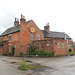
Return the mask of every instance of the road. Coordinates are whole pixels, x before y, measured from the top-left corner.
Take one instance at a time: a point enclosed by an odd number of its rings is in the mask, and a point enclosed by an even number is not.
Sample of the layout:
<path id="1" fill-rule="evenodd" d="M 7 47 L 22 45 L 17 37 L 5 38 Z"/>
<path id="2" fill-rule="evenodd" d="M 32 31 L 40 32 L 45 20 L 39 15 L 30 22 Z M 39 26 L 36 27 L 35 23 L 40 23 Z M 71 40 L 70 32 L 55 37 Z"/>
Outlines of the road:
<path id="1" fill-rule="evenodd" d="M 75 56 L 67 56 L 55 58 L 26 58 L 26 60 L 32 61 L 32 62 L 41 64 L 42 65 L 50 67 L 50 68 L 43 67 L 46 69 L 42 70 L 38 70 L 40 71 L 36 70 L 35 73 L 33 70 L 23 71 L 19 70 L 18 67 L 20 65 L 16 64 L 17 65 L 9 63 L 15 61 L 15 62 L 19 62 L 22 60 L 18 57 L 10 57 L 0 56 L 0 75 L 75 75 Z"/>
<path id="2" fill-rule="evenodd" d="M 0 56 L 0 75 L 28 75 L 30 73 L 31 75 L 32 71 L 31 70 L 25 71 L 19 70 L 18 67 L 19 65 L 18 64 L 14 65 L 16 64 L 11 64 L 11 62 L 19 62 L 21 60 L 17 60 L 17 57 L 16 59 L 12 57 L 10 57 Z"/>

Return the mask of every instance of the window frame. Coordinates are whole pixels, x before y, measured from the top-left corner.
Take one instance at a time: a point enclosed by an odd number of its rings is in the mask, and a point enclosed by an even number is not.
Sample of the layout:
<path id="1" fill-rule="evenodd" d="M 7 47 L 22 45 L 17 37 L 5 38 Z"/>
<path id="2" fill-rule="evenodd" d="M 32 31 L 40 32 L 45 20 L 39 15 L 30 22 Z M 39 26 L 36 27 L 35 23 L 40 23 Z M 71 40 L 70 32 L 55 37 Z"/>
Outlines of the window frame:
<path id="1" fill-rule="evenodd" d="M 60 43 L 57 43 L 57 48 L 60 48 Z"/>
<path id="2" fill-rule="evenodd" d="M 36 40 L 40 40 L 40 34 L 36 34 Z"/>
<path id="3" fill-rule="evenodd" d="M 61 43 L 62 48 L 64 48 L 64 43 Z"/>
<path id="4" fill-rule="evenodd" d="M 30 41 L 33 41 L 34 39 L 34 34 L 31 33 L 30 36 Z"/>
<path id="5" fill-rule="evenodd" d="M 11 43 L 11 38 L 10 37 L 12 36 L 9 36 L 9 40 Z"/>

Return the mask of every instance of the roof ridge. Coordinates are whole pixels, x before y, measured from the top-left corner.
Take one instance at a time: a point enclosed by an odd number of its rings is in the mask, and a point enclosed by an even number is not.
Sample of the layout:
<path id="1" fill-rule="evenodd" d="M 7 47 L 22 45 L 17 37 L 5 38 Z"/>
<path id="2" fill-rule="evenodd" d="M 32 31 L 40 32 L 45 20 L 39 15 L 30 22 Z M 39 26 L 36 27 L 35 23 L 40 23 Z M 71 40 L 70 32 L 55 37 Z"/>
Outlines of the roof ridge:
<path id="1" fill-rule="evenodd" d="M 2 36 L 13 33 L 20 31 L 20 23 L 19 25 L 8 28 L 0 35 Z M 26 23 L 26 26 L 30 21 L 32 20 L 28 20 Z"/>
<path id="2" fill-rule="evenodd" d="M 53 31 L 48 31 L 50 32 L 61 33 L 65 33 L 65 32 Z"/>

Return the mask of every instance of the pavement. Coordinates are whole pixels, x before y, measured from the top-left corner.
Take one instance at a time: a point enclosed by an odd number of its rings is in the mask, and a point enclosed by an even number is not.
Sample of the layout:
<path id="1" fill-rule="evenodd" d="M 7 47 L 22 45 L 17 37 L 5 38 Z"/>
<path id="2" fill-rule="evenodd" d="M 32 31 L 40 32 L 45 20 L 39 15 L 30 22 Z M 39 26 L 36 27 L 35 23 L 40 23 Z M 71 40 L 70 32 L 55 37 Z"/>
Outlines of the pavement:
<path id="1" fill-rule="evenodd" d="M 26 60 L 30 62 L 27 62 L 27 64 L 39 64 L 45 66 L 45 67 L 39 69 L 33 70 L 25 70 L 27 71 L 19 70 L 18 67 L 19 67 L 21 62 L 21 58 L 19 57 L 12 57 L 4 56 L 0 56 L 0 75 L 75 75 L 75 56 L 70 56 L 58 57 L 54 58 L 53 56 L 53 58 L 47 57 L 31 57 L 33 58 L 29 57 L 31 58 L 27 57 L 26 56 Z"/>

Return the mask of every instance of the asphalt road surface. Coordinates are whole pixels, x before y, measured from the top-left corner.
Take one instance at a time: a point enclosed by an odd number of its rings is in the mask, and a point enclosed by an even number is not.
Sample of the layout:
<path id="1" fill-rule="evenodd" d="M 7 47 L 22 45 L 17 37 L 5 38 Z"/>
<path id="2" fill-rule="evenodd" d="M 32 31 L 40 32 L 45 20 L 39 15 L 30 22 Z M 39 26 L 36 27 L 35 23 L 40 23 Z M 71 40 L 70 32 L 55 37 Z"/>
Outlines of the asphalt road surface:
<path id="1" fill-rule="evenodd" d="M 20 65 L 16 64 L 17 65 L 9 63 L 15 61 L 15 62 L 19 62 L 22 60 L 18 57 L 10 57 L 0 56 L 0 75 L 75 75 L 75 56 L 67 56 L 55 58 L 26 58 L 26 60 L 33 61 L 31 62 L 42 64 L 40 65 L 51 67 L 49 68 L 44 67 L 45 69 L 44 70 L 40 70 L 40 69 L 35 71 L 31 70 L 23 71 L 19 70 L 18 67 Z"/>

